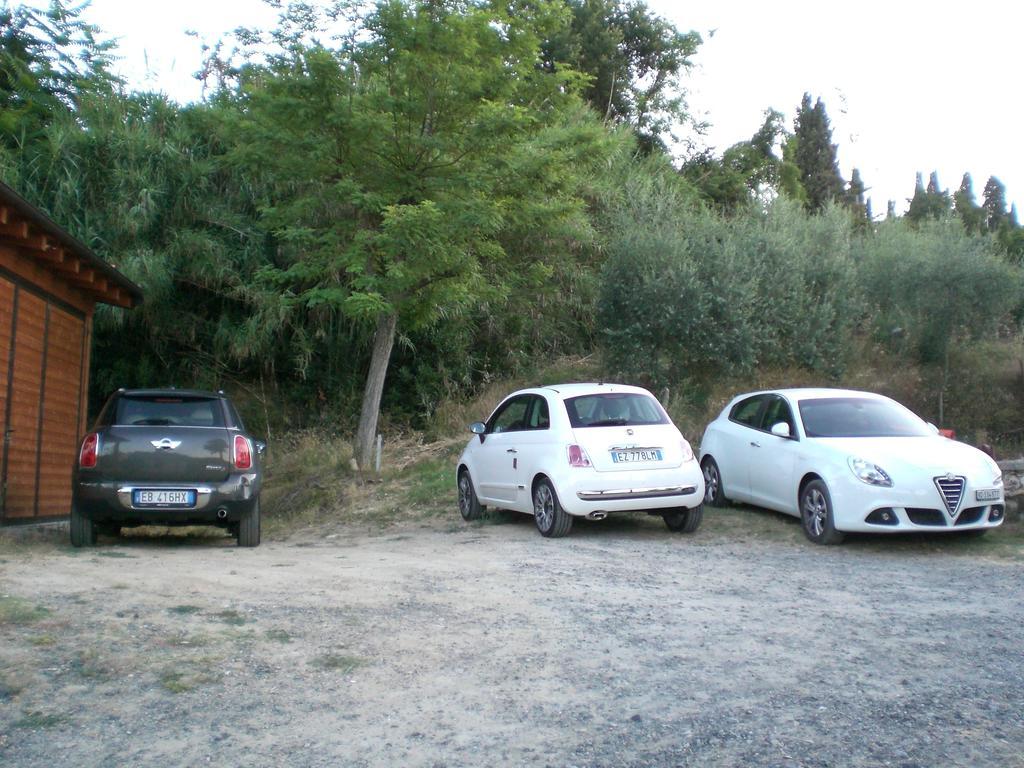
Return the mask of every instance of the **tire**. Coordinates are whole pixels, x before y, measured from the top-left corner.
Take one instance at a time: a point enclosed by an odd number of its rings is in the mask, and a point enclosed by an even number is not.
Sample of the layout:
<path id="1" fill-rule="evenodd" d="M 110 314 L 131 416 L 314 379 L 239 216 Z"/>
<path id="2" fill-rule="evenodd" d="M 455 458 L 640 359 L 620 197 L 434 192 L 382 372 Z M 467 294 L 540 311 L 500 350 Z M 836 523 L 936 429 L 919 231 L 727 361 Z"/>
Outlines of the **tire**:
<path id="1" fill-rule="evenodd" d="M 805 534 L 810 541 L 822 545 L 834 545 L 839 544 L 846 538 L 843 533 L 835 529 L 833 512 L 829 492 L 824 482 L 820 480 L 812 480 L 805 485 L 799 496 L 802 526 Z"/>
<path id="2" fill-rule="evenodd" d="M 77 504 L 73 502 L 70 515 L 70 537 L 71 545 L 76 548 L 85 547 L 90 547 L 96 545 L 96 524 L 82 513 Z"/>
<path id="3" fill-rule="evenodd" d="M 260 543 L 260 505 L 259 496 L 257 496 L 250 508 L 241 518 L 238 525 L 237 542 L 239 547 L 257 547 Z"/>
<path id="4" fill-rule="evenodd" d="M 468 470 L 462 470 L 458 476 L 458 504 L 460 513 L 463 519 L 467 521 L 475 520 L 480 518 L 483 512 L 483 508 L 479 501 L 474 489 L 470 475 Z"/>
<path id="5" fill-rule="evenodd" d="M 536 526 L 541 535 L 548 538 L 557 538 L 565 536 L 570 532 L 574 518 L 563 510 L 552 486 L 549 480 L 542 477 L 534 486 L 533 495 L 534 513 Z"/>
<path id="6" fill-rule="evenodd" d="M 703 513 L 703 503 L 694 508 L 673 510 L 662 515 L 663 519 L 668 529 L 673 532 L 690 533 L 696 531 L 702 521 Z"/>
<path id="7" fill-rule="evenodd" d="M 725 496 L 720 470 L 715 460 L 710 456 L 706 456 L 701 464 L 702 471 L 704 475 L 705 485 L 705 491 L 704 504 L 718 508 L 727 507 L 728 501 Z"/>

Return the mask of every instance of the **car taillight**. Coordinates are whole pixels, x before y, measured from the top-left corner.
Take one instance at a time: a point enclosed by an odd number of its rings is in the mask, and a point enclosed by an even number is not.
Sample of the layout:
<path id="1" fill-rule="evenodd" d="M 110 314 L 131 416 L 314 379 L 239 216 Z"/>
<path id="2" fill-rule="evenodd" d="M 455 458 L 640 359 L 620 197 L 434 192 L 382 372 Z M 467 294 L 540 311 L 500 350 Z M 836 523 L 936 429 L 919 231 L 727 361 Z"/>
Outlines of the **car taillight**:
<path id="1" fill-rule="evenodd" d="M 250 469 L 252 466 L 252 451 L 248 440 L 241 435 L 236 435 L 234 441 L 234 464 L 237 469 L 241 470 Z"/>
<path id="2" fill-rule="evenodd" d="M 574 467 L 592 467 L 591 462 L 585 450 L 580 446 L 576 444 L 568 445 L 567 451 L 569 464 Z"/>
<path id="3" fill-rule="evenodd" d="M 681 442 L 682 454 L 682 458 L 684 463 L 690 462 L 695 459 L 694 453 L 691 447 L 687 441 L 684 438 Z"/>
<path id="4" fill-rule="evenodd" d="M 99 437 L 98 433 L 90 433 L 84 439 L 80 450 L 79 459 L 79 466 L 83 468 L 92 468 L 96 466 L 99 446 Z"/>

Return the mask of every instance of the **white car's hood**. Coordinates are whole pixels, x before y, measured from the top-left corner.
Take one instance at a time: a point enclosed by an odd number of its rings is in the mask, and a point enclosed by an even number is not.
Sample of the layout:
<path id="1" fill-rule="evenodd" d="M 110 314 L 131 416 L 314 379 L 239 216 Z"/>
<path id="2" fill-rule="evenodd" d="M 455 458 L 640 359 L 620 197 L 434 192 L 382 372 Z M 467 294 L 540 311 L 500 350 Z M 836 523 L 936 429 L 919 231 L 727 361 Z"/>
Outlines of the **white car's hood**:
<path id="1" fill-rule="evenodd" d="M 979 450 L 964 443 L 939 436 L 920 437 L 858 438 L 812 438 L 812 441 L 831 448 L 837 452 L 869 461 L 879 466 L 895 479 L 899 476 L 924 471 L 937 476 L 948 473 L 965 476 L 980 484 L 988 484 L 999 474 L 990 458 Z"/>

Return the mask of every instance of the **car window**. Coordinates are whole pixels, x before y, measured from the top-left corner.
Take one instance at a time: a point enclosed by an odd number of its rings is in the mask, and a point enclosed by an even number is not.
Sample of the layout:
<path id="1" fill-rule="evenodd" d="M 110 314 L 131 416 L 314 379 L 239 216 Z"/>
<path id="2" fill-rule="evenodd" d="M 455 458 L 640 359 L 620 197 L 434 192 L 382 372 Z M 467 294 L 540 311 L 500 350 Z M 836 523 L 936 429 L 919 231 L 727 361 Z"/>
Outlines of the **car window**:
<path id="1" fill-rule="evenodd" d="M 573 428 L 646 425 L 670 423 L 668 419 L 656 401 L 649 395 L 637 393 L 600 393 L 570 398 L 565 401 L 566 410 Z"/>
<path id="2" fill-rule="evenodd" d="M 154 395 L 124 396 L 118 398 L 113 423 L 118 426 L 171 426 L 224 427 L 223 413 L 218 399 L 201 397 Z"/>
<path id="3" fill-rule="evenodd" d="M 926 436 L 933 434 L 923 421 L 907 409 L 891 401 L 859 397 L 840 397 L 803 400 L 798 403 L 805 434 L 809 437 L 888 437 Z"/>
<path id="4" fill-rule="evenodd" d="M 225 404 L 228 410 L 229 417 L 237 429 L 244 432 L 245 428 L 243 423 L 238 413 L 233 404 L 230 400 L 224 400 Z"/>
<path id="5" fill-rule="evenodd" d="M 765 414 L 761 422 L 761 428 L 769 432 L 773 426 L 778 423 L 785 423 L 789 426 L 790 436 L 795 436 L 796 432 L 791 410 L 787 402 L 781 397 L 777 396 L 773 396 L 769 401 L 765 410 Z"/>
<path id="6" fill-rule="evenodd" d="M 730 420 L 755 428 L 760 428 L 760 423 L 759 416 L 765 397 L 764 395 L 758 395 L 746 399 L 736 404 L 732 409 L 729 416 Z"/>
<path id="7" fill-rule="evenodd" d="M 498 433 L 522 430 L 526 428 L 526 422 L 527 412 L 531 404 L 532 397 L 528 396 L 521 396 L 513 399 L 501 406 L 490 419 L 487 429 L 487 433 Z"/>
<path id="8" fill-rule="evenodd" d="M 527 428 L 533 430 L 543 430 L 548 429 L 550 425 L 549 408 L 547 401 L 543 396 L 535 396 L 529 416 Z"/>

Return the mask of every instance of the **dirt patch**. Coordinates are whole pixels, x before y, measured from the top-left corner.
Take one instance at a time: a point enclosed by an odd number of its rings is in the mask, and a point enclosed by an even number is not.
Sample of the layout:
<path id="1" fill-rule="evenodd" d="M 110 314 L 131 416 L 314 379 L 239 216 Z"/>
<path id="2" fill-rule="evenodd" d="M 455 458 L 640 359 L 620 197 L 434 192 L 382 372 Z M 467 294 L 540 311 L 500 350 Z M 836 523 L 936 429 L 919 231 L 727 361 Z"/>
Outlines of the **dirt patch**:
<path id="1" fill-rule="evenodd" d="M 577 525 L 566 540 L 542 540 L 527 517 L 503 516 L 501 525 L 467 525 L 452 517 L 373 532 L 347 527 L 309 531 L 247 551 L 225 537 L 103 540 L 96 550 L 71 550 L 60 530 L 36 532 L 0 546 L 0 762 L 16 766 L 187 765 L 556 765 L 594 766 L 705 765 L 849 766 L 1020 765 L 1024 746 L 1024 657 L 1021 559 L 989 541 L 855 538 L 840 548 L 816 548 L 803 540 L 795 523 L 763 512 L 711 512 L 695 536 L 670 535 L 658 519 L 626 518 Z"/>

